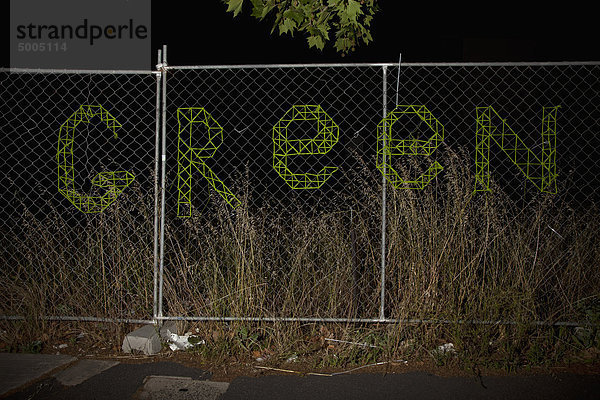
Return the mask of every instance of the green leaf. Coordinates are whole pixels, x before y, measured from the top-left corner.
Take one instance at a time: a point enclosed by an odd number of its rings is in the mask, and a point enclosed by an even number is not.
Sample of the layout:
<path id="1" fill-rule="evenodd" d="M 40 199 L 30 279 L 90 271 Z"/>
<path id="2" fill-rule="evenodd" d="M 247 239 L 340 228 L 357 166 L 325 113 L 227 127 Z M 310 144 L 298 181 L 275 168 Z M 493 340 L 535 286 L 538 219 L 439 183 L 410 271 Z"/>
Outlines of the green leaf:
<path id="1" fill-rule="evenodd" d="M 336 39 L 335 45 L 334 45 L 337 51 L 342 53 L 346 53 L 349 47 L 349 40 L 346 38 L 342 38 L 344 37 Z"/>
<path id="2" fill-rule="evenodd" d="M 324 46 L 324 42 L 322 38 L 319 36 L 309 36 L 307 39 L 310 48 L 315 47 L 319 49 L 319 50 L 323 50 Z"/>
<path id="3" fill-rule="evenodd" d="M 227 0 L 228 8 L 227 7 L 227 12 L 233 12 L 235 17 L 241 12 L 243 3 L 244 0 Z"/>
<path id="4" fill-rule="evenodd" d="M 279 29 L 280 35 L 286 33 L 290 33 L 292 36 L 296 25 L 297 24 L 293 20 L 285 18 L 281 24 L 279 25 Z"/>
<path id="5" fill-rule="evenodd" d="M 304 19 L 305 18 L 303 13 L 299 11 L 294 9 L 291 9 L 284 12 L 284 18 L 288 18 L 293 20 L 298 24 L 302 23 Z"/>
<path id="6" fill-rule="evenodd" d="M 374 40 L 372 38 L 372 37 L 369 31 L 366 31 L 364 36 L 363 39 L 364 43 L 367 44 Z"/>
<path id="7" fill-rule="evenodd" d="M 273 22 L 272 28 L 270 33 L 272 34 L 279 25 L 283 17 L 281 12 L 277 12 L 274 23 Z"/>
<path id="8" fill-rule="evenodd" d="M 317 25 L 316 28 L 327 41 L 329 38 L 329 26 L 326 24 L 319 24 L 321 25 Z"/>
<path id="9" fill-rule="evenodd" d="M 362 14 L 361 6 L 359 2 L 355 0 L 349 0 L 346 10 L 346 14 L 348 15 L 349 20 L 350 20 L 356 23 L 357 21 L 357 17 Z"/>
<path id="10" fill-rule="evenodd" d="M 360 45 L 369 43 L 373 41 L 370 30 L 370 26 L 377 11 L 379 11 L 378 0 L 250 0 L 252 6 L 251 15 L 258 19 L 263 20 L 271 16 L 272 21 L 271 30 L 272 35 L 277 29 L 280 36 L 287 32 L 292 35 L 296 32 L 306 33 L 307 41 L 310 48 L 315 47 L 321 49 L 330 44 L 342 55 L 346 55 Z M 236 16 L 242 11 L 244 0 L 219 0 L 227 6 L 227 11 Z"/>
<path id="11" fill-rule="evenodd" d="M 271 2 L 266 4 L 265 4 L 262 12 L 261 19 L 265 17 L 270 12 L 275 8 L 275 3 Z"/>
<path id="12" fill-rule="evenodd" d="M 259 18 L 263 18 L 264 4 L 262 0 L 251 0 L 253 7 L 251 15 L 254 17 Z"/>

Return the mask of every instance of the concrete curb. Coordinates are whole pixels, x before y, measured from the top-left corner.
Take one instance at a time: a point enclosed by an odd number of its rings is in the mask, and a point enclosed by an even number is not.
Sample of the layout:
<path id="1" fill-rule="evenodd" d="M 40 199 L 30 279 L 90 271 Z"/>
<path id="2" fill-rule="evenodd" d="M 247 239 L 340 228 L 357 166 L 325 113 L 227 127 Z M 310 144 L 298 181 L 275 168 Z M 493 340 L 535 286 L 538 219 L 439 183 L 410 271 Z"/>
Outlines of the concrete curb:
<path id="1" fill-rule="evenodd" d="M 33 381 L 38 379 L 58 368 L 66 365 L 78 359 L 67 355 L 32 354 L 12 353 L 0 353 L 0 396 L 26 385 Z"/>
<path id="2" fill-rule="evenodd" d="M 77 361 L 74 365 L 53 375 L 54 378 L 61 384 L 65 386 L 75 386 L 100 373 L 120 363 L 116 361 L 111 361 L 87 359 Z"/>

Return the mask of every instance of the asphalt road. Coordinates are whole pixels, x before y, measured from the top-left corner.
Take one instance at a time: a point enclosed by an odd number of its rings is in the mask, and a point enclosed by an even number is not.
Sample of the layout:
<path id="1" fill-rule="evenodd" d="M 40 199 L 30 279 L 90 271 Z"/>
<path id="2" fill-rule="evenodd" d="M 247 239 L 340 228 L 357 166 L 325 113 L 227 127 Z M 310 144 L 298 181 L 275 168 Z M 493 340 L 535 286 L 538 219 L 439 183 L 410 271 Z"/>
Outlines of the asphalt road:
<path id="1" fill-rule="evenodd" d="M 330 377 L 310 377 L 270 376 L 258 378 L 239 378 L 233 381 L 222 399 L 321 399 L 325 400 L 376 399 L 527 399 L 600 399 L 600 376 L 564 376 L 556 378 L 548 376 L 516 377 L 484 377 L 480 380 L 473 378 L 444 378 L 421 372 L 409 373 L 388 375 L 378 374 L 358 374 Z"/>
<path id="2" fill-rule="evenodd" d="M 330 377 L 308 376 L 282 376 L 242 377 L 234 379 L 220 399 L 321 399 L 325 400 L 378 399 L 587 399 L 600 399 L 600 375 L 521 376 L 469 378 L 459 377 L 440 377 L 422 372 L 410 372 L 399 374 L 355 374 Z M 6 399 L 83 399 L 87 400 L 144 398 L 151 399 L 166 398 L 170 400 L 181 399 L 204 399 L 213 398 L 202 393 L 202 385 L 192 385 L 211 378 L 205 371 L 170 362 L 157 362 L 141 364 L 119 364 L 97 374 L 74 386 L 63 386 L 55 377 L 49 376 L 33 382 L 18 392 L 10 394 Z M 187 377 L 183 380 L 174 379 L 172 385 L 163 387 L 162 393 L 153 395 L 146 393 L 146 397 L 140 394 L 148 384 L 148 376 L 158 376 Z"/>

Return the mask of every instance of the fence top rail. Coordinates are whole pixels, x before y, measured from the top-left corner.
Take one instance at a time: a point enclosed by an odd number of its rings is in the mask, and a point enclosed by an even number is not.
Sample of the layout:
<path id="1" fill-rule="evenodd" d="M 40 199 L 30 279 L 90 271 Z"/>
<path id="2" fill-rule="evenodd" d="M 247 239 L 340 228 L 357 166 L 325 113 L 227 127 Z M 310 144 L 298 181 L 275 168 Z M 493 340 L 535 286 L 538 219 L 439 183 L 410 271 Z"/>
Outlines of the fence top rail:
<path id="1" fill-rule="evenodd" d="M 250 64 L 228 65 L 189 65 L 177 66 L 169 65 L 164 68 L 174 70 L 213 69 L 242 69 L 291 68 L 333 68 L 356 67 L 394 67 L 398 65 L 397 61 L 396 63 L 303 63 L 295 64 Z M 559 61 L 555 62 L 441 62 L 419 63 L 404 62 L 400 65 L 408 67 L 473 67 L 508 66 L 569 66 L 592 65 L 600 65 L 600 61 Z"/>
<path id="2" fill-rule="evenodd" d="M 196 70 L 231 69 L 257 69 L 280 68 L 337 68 L 360 67 L 395 67 L 399 63 L 301 63 L 297 64 L 248 64 L 226 65 L 197 65 L 163 66 L 168 70 Z M 594 66 L 600 65 L 600 61 L 558 61 L 556 62 L 432 62 L 426 63 L 406 62 L 400 63 L 404 67 L 502 67 L 519 66 L 523 67 L 552 66 L 583 66 L 587 65 Z M 140 74 L 145 75 L 158 74 L 162 71 L 152 70 L 104 70 L 82 69 L 47 69 L 25 68 L 0 68 L 0 73 L 28 73 L 51 74 Z"/>
<path id="3" fill-rule="evenodd" d="M 106 75 L 115 74 L 143 74 L 147 75 L 160 73 L 159 71 L 147 70 L 104 70 L 70 69 L 46 69 L 24 68 L 0 68 L 0 72 L 17 73 L 28 73 L 51 74 L 108 74 Z"/>

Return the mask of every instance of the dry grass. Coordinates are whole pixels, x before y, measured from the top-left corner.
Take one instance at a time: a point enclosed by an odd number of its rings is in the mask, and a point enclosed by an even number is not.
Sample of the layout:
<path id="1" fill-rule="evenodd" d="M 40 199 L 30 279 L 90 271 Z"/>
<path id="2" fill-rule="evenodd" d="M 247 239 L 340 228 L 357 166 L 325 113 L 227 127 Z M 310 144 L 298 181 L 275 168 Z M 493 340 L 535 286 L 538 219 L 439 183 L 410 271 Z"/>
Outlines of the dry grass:
<path id="1" fill-rule="evenodd" d="M 202 351 L 208 356 L 265 351 L 282 356 L 309 354 L 317 349 L 326 350 L 319 363 L 340 365 L 428 352 L 441 340 L 453 341 L 467 360 L 501 358 L 508 366 L 524 357 L 530 361 L 559 360 L 576 342 L 568 328 L 544 328 L 527 325 L 532 321 L 576 320 L 598 322 L 600 294 L 600 214 L 596 207 L 577 209 L 551 195 L 535 194 L 523 204 L 494 187 L 492 193 L 473 194 L 473 181 L 466 155 L 446 150 L 444 177 L 421 191 L 387 190 L 386 317 L 399 319 L 470 320 L 511 320 L 515 325 L 443 324 L 415 325 L 302 324 L 262 323 L 201 324 L 196 327 L 211 340 Z M 217 198 L 210 212 L 197 210 L 186 220 L 169 219 L 165 239 L 164 311 L 166 315 L 211 316 L 377 318 L 379 309 L 381 179 L 366 167 L 347 177 L 350 183 L 345 209 L 316 211 L 293 202 L 275 207 L 268 200 L 257 206 L 248 189 L 251 181 L 244 179 L 237 188 L 243 205 L 233 212 Z M 30 339 L 45 326 L 42 315 L 73 315 L 125 318 L 148 318 L 152 315 L 153 233 L 153 200 L 135 190 L 101 215 L 89 216 L 75 228 L 55 211 L 42 220 L 25 214 L 19 230 L 4 235 L 4 276 L 0 288 L 0 315 L 25 315 L 33 328 L 22 336 Z M 375 347 L 334 344 L 333 349 L 323 341 L 328 335 L 346 341 L 368 343 Z M 594 331 L 590 343 L 579 343 L 579 348 L 597 345 Z"/>

